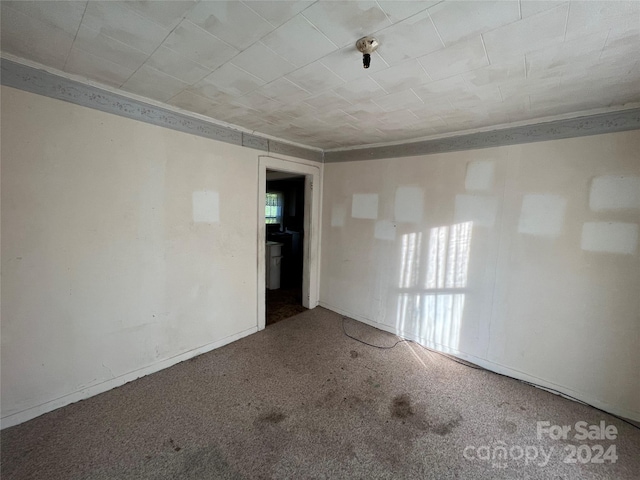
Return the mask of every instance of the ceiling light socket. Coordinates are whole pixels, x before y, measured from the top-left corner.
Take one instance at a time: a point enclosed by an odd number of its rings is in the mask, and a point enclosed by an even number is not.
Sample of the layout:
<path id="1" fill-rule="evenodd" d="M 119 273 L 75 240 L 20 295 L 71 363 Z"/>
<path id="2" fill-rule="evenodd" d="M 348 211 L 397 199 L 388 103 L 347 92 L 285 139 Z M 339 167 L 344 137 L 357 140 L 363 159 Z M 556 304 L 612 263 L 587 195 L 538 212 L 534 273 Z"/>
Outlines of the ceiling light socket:
<path id="1" fill-rule="evenodd" d="M 369 68 L 371 59 L 370 54 L 374 52 L 378 48 L 379 44 L 378 40 L 375 38 L 370 36 L 366 36 L 359 39 L 356 43 L 356 47 L 363 55 L 363 64 L 364 68 Z"/>

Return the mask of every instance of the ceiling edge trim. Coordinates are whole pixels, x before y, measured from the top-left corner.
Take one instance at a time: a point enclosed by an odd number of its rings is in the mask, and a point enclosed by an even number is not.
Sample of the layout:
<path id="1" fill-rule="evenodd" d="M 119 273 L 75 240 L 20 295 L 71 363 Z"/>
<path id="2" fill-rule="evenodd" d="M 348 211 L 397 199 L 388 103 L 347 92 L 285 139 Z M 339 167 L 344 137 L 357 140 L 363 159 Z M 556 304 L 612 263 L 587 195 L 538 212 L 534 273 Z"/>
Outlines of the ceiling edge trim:
<path id="1" fill-rule="evenodd" d="M 42 69 L 25 65 L 5 58 L 0 58 L 0 84 L 7 86 L 135 120 L 223 142 L 258 150 L 292 156 L 323 163 L 323 151 L 281 142 L 231 128 L 176 112 L 84 83 L 57 75 Z"/>
<path id="2" fill-rule="evenodd" d="M 544 141 L 626 131 L 640 129 L 640 107 L 613 112 L 584 116 L 541 123 L 525 125 L 437 139 L 409 142 L 401 144 L 345 150 L 324 151 L 324 163 L 414 156 L 486 148 Z"/>

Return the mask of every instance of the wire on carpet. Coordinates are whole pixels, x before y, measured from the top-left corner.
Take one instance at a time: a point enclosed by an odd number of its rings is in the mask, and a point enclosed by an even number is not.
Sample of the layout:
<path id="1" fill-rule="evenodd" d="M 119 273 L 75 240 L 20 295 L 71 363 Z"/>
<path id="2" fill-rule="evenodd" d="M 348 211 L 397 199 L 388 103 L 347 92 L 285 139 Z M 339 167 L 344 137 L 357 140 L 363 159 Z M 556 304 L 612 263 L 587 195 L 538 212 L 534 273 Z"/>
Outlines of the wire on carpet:
<path id="1" fill-rule="evenodd" d="M 460 359 L 456 357 L 427 347 L 411 339 L 406 339 L 390 333 L 400 339 L 390 346 L 382 346 L 373 344 L 357 338 L 347 333 L 345 326 L 345 321 L 350 317 L 342 316 L 342 328 L 343 332 L 347 337 L 365 345 L 375 348 L 385 350 L 394 349 L 399 343 L 412 343 L 417 345 L 428 352 L 435 353 L 455 362 L 473 369 L 486 371 L 491 373 L 516 380 L 527 385 L 542 389 L 561 396 L 565 397 L 609 415 L 640 430 L 640 426 L 624 418 L 604 410 L 558 390 L 520 379 L 501 373 L 493 371 L 483 367 Z"/>

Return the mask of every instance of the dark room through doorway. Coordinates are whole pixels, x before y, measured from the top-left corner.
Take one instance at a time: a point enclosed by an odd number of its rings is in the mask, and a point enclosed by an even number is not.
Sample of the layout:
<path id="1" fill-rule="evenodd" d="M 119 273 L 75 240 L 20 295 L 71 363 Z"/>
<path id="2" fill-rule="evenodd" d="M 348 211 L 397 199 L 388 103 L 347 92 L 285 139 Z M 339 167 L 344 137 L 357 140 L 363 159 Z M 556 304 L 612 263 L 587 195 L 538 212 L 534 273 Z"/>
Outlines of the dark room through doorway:
<path id="1" fill-rule="evenodd" d="M 272 170 L 267 170 L 266 177 L 265 221 L 266 225 L 266 270 L 266 326 L 296 315 L 306 310 L 302 303 L 303 263 L 305 195 L 305 177 L 302 175 Z"/>

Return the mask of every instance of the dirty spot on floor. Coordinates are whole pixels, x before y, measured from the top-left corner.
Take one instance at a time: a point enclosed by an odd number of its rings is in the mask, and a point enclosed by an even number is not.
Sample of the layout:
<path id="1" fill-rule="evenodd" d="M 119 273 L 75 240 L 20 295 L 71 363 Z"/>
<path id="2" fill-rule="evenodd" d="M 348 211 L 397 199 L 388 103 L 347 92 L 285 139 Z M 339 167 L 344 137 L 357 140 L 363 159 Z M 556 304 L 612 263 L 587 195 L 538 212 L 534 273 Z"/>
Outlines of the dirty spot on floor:
<path id="1" fill-rule="evenodd" d="M 353 350 L 351 350 L 350 353 L 351 358 L 357 358 L 359 355 L 357 351 Z"/>
<path id="2" fill-rule="evenodd" d="M 287 416 L 281 412 L 276 410 L 271 411 L 266 413 L 259 416 L 256 420 L 260 423 L 267 424 L 277 424 L 283 421 Z"/>
<path id="3" fill-rule="evenodd" d="M 438 435 L 442 436 L 447 435 L 452 432 L 452 430 L 458 426 L 462 422 L 462 418 L 459 414 L 458 417 L 449 421 L 430 425 L 430 430 Z"/>
<path id="4" fill-rule="evenodd" d="M 393 417 L 403 419 L 410 417 L 414 414 L 411 404 L 410 396 L 407 394 L 402 394 L 395 397 L 392 402 L 391 407 L 391 413 Z"/>

